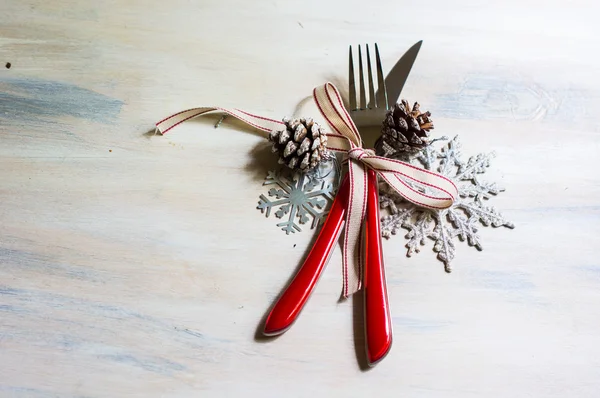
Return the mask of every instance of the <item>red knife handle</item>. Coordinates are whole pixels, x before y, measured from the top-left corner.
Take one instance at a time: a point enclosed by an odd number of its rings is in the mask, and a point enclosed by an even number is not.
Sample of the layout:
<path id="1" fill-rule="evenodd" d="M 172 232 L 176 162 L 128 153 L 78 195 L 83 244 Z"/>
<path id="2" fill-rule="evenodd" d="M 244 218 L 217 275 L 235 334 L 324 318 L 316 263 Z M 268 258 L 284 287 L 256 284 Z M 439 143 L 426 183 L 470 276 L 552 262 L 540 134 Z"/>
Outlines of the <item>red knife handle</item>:
<path id="1" fill-rule="evenodd" d="M 367 354 L 369 365 L 372 366 L 385 357 L 391 348 L 392 340 L 392 326 L 386 285 L 381 238 L 377 176 L 373 170 L 368 170 L 368 187 L 365 242 L 365 262 L 364 285 L 366 334 Z"/>
<path id="2" fill-rule="evenodd" d="M 274 336 L 285 332 L 296 319 L 307 301 L 328 261 L 339 236 L 343 224 L 349 196 L 349 180 L 346 174 L 335 198 L 330 211 L 314 244 L 304 263 L 292 281 L 280 297 L 268 316 L 265 325 L 263 333 L 268 336 Z"/>

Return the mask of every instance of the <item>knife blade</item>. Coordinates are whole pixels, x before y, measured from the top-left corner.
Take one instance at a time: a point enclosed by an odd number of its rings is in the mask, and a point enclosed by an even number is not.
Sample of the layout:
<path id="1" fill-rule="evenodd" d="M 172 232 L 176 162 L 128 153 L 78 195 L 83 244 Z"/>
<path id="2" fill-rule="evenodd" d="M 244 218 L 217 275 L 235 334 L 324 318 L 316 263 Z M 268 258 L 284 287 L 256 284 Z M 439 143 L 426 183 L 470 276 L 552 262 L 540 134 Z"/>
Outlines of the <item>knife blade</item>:
<path id="1" fill-rule="evenodd" d="M 403 88 L 414 63 L 416 59 L 422 44 L 422 40 L 413 45 L 397 62 L 385 78 L 385 83 L 390 109 L 398 101 Z M 377 95 L 379 95 L 379 89 Z"/>

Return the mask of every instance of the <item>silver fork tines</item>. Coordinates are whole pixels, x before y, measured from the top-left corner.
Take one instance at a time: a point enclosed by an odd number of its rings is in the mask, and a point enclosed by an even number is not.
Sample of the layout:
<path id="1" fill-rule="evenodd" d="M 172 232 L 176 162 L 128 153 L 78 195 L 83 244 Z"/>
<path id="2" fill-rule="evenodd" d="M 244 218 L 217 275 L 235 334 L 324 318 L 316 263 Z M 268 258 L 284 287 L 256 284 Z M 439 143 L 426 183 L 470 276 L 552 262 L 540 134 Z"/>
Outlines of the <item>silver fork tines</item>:
<path id="1" fill-rule="evenodd" d="M 352 46 L 350 46 L 349 53 L 349 104 L 352 117 L 356 125 L 379 125 L 382 121 L 388 106 L 384 76 L 378 47 L 375 43 L 375 65 L 377 76 L 378 89 L 376 88 L 373 76 L 369 45 L 366 43 L 366 55 L 368 88 L 369 96 L 367 99 L 365 84 L 365 79 L 361 46 L 358 44 L 359 95 L 357 99 Z M 357 108 L 357 101 L 359 105 Z"/>

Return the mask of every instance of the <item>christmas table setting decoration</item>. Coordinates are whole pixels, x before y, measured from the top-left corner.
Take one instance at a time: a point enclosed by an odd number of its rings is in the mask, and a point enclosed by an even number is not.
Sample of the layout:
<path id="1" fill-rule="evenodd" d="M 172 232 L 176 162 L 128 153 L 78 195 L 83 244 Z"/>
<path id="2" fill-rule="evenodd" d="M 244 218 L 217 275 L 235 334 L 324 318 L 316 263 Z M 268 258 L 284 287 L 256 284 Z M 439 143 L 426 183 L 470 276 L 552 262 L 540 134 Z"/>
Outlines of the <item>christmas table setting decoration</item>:
<path id="1" fill-rule="evenodd" d="M 267 216 L 275 209 L 275 216 L 283 221 L 276 225 L 288 234 L 301 231 L 300 225 L 312 221 L 311 228 L 320 227 L 318 237 L 300 269 L 270 311 L 264 326 L 264 334 L 269 336 L 281 334 L 290 328 L 309 298 L 343 230 L 342 257 L 342 297 L 348 297 L 360 290 L 365 289 L 365 332 L 368 364 L 374 365 L 388 354 L 392 340 L 392 325 L 387 293 L 381 237 L 388 238 L 402 228 L 408 229 L 408 255 L 415 254 L 428 238 L 435 240 L 434 250 L 449 271 L 454 254 L 453 239 L 457 237 L 480 249 L 476 224 L 513 227 L 497 211 L 484 205 L 485 200 L 502 190 L 494 184 L 479 182 L 478 176 L 489 166 L 489 156 L 481 155 L 465 162 L 460 159 L 458 138 L 453 139 L 441 152 L 434 150 L 432 144 L 438 140 L 429 138 L 430 131 L 434 128 L 430 112 L 422 110 L 416 101 L 412 106 L 405 100 L 397 101 L 398 96 L 388 96 L 389 92 L 400 93 L 420 47 L 420 41 L 402 57 L 404 68 L 392 68 L 394 87 L 387 91 L 378 47 L 375 48 L 378 89 L 376 93 L 368 44 L 366 48 L 368 77 L 363 73 L 362 51 L 359 45 L 360 96 L 356 95 L 353 56 L 350 47 L 350 109 L 346 109 L 340 93 L 331 82 L 313 88 L 313 99 L 325 123 L 321 123 L 310 117 L 274 119 L 239 110 L 211 106 L 189 109 L 172 115 L 156 123 L 157 131 L 165 135 L 183 122 L 208 113 L 217 112 L 236 118 L 252 128 L 263 132 L 283 168 L 269 172 L 264 185 L 271 186 L 267 196 L 261 195 L 257 208 Z M 365 148 L 358 128 L 374 118 L 378 118 L 382 132 L 373 149 Z M 380 207 L 391 213 L 382 217 L 379 212 Z M 369 100 L 366 96 L 365 79 L 369 86 Z M 388 105 L 388 98 L 395 102 Z"/>

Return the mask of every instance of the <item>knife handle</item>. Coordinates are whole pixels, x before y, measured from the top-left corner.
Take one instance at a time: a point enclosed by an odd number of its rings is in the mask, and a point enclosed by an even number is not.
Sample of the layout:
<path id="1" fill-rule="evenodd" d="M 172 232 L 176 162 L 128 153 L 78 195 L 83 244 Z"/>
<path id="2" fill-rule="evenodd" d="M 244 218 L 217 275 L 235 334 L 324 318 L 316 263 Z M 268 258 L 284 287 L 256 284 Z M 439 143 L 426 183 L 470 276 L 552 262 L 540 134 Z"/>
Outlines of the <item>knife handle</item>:
<path id="1" fill-rule="evenodd" d="M 373 170 L 368 170 L 368 188 L 366 222 L 365 245 L 364 295 L 365 299 L 365 327 L 368 363 L 371 367 L 384 358 L 391 348 L 392 340 L 392 325 L 387 292 L 381 240 L 377 175 Z"/>
<path id="2" fill-rule="evenodd" d="M 267 336 L 272 336 L 284 333 L 294 322 L 306 303 L 329 259 L 341 231 L 347 206 L 349 194 L 349 182 L 348 175 L 346 175 L 335 198 L 330 211 L 314 244 L 304 263 L 292 281 L 280 297 L 268 316 L 265 325 L 263 333 Z"/>

